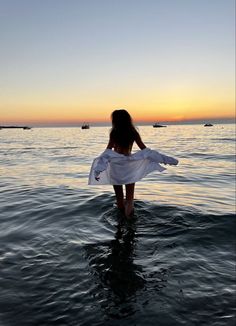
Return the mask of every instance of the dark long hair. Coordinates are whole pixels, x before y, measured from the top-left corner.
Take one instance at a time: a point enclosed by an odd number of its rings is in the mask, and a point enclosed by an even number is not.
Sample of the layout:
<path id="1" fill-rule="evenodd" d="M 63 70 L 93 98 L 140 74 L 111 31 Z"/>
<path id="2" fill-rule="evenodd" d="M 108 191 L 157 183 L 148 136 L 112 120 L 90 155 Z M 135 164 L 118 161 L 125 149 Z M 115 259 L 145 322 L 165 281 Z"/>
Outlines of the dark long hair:
<path id="1" fill-rule="evenodd" d="M 121 110 L 116 110 L 112 112 L 111 116 L 112 122 L 112 128 L 110 134 L 111 139 L 113 140 L 115 144 L 121 147 L 126 148 L 130 147 L 133 143 L 134 141 L 137 137 L 138 133 L 136 129 L 133 124 L 132 119 L 128 112 L 123 109 L 119 109 Z"/>

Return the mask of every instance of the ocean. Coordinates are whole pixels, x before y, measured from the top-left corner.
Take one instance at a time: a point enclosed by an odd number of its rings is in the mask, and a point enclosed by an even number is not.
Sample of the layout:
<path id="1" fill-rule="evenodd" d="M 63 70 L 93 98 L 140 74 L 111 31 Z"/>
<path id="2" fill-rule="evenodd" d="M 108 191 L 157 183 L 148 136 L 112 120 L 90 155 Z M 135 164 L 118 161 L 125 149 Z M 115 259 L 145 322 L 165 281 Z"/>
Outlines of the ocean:
<path id="1" fill-rule="evenodd" d="M 171 166 L 163 173 L 154 172 L 136 184 L 134 217 L 127 221 L 116 208 L 114 194 L 111 186 L 87 186 L 88 176 L 92 160 L 106 148 L 110 127 L 92 127 L 87 130 L 76 128 L 34 128 L 30 130 L 10 129 L 0 129 L 0 326 L 45 326 L 49 325 L 82 326 L 115 325 L 140 326 L 185 325 L 228 326 L 235 325 L 236 306 L 235 239 L 236 228 L 235 211 L 235 126 L 231 124 L 217 124 L 210 128 L 199 125 L 172 125 L 165 128 L 154 128 L 150 126 L 140 126 L 139 131 L 146 146 L 179 159 L 178 167 Z"/>

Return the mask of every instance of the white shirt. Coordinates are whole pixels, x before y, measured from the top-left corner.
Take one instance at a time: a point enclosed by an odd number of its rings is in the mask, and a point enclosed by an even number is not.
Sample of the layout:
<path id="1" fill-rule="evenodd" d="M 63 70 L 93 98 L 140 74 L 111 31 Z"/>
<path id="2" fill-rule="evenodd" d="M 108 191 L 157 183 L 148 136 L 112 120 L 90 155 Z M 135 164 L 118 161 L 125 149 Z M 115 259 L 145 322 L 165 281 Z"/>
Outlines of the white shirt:
<path id="1" fill-rule="evenodd" d="M 178 165 L 178 160 L 172 157 L 162 154 L 157 151 L 146 148 L 138 151 L 133 154 L 127 155 L 120 154 L 110 149 L 106 149 L 99 157 L 95 158 L 92 164 L 89 176 L 88 184 L 91 185 L 122 185 L 127 184 L 134 183 L 140 180 L 144 177 L 149 173 L 156 170 L 160 172 L 164 171 L 166 169 L 158 163 L 173 165 Z M 99 178 L 98 182 L 95 178 Z"/>

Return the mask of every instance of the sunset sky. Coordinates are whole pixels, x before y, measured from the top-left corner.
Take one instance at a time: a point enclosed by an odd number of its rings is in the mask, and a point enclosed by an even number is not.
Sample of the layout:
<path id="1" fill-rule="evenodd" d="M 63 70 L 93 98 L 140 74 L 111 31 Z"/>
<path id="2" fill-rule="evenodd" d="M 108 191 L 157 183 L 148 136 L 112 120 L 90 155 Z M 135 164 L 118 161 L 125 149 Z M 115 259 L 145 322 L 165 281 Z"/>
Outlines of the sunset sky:
<path id="1" fill-rule="evenodd" d="M 116 108 L 125 108 L 131 113 L 135 121 L 174 121 L 217 118 L 234 118 L 235 82 L 235 31 L 234 0 L 72 0 L 0 0 L 0 33 L 1 45 L 0 58 L 1 62 L 0 77 L 0 124 L 73 124 L 83 122 L 109 121 L 110 113 Z"/>

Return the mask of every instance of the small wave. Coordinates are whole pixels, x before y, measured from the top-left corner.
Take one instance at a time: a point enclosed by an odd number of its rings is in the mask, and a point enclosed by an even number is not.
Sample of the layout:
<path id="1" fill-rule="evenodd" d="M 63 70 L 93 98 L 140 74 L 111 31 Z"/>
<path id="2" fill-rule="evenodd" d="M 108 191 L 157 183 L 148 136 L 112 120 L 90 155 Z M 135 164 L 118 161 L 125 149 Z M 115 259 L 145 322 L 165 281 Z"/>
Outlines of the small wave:
<path id="1" fill-rule="evenodd" d="M 204 153 L 196 152 L 194 153 L 190 153 L 188 156 L 192 157 L 201 158 L 205 160 L 216 160 L 233 161 L 234 163 L 235 159 L 235 154 L 227 154 L 227 155 L 212 153 Z"/>
<path id="2" fill-rule="evenodd" d="M 235 142 L 236 140 L 236 138 L 232 137 L 234 138 L 212 138 L 210 139 L 218 142 Z"/>

